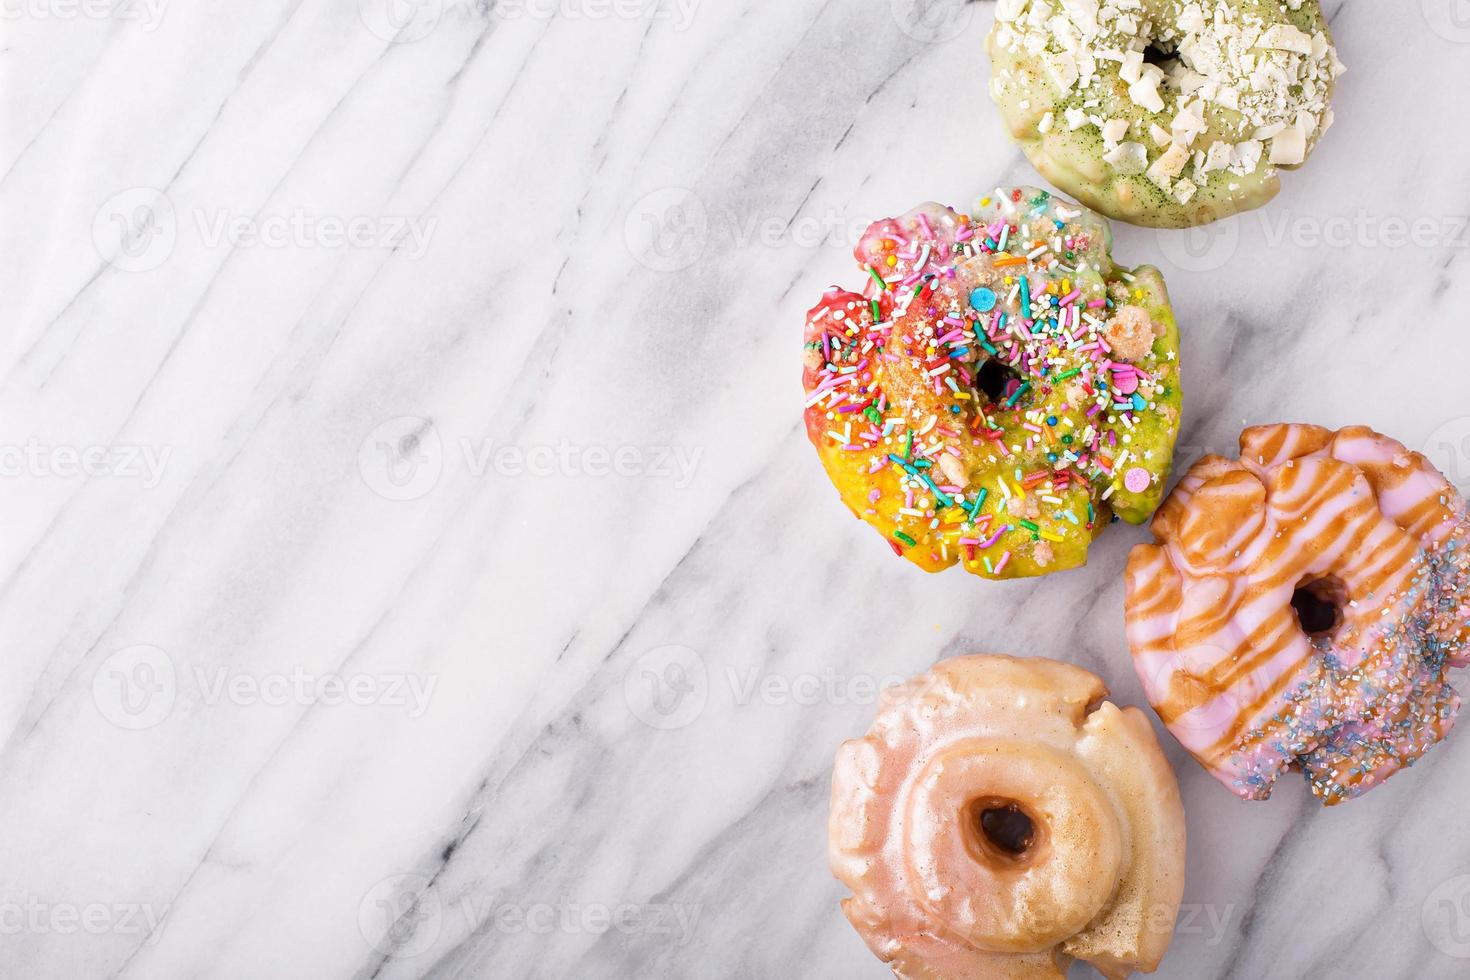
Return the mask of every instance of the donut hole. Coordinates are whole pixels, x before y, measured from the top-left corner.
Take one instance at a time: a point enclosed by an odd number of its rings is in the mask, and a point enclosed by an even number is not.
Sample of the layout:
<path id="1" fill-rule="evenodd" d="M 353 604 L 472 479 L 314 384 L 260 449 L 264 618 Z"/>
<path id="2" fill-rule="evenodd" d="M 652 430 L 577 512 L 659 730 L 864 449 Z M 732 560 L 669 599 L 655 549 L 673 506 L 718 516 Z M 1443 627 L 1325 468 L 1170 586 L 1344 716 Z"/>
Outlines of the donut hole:
<path id="1" fill-rule="evenodd" d="M 978 859 L 990 864 L 1027 863 L 1041 845 L 1042 827 L 1029 810 L 1017 801 L 998 798 L 975 799 L 968 805 L 963 819 L 968 826 L 966 837 L 972 844 L 972 853 Z"/>
<path id="2" fill-rule="evenodd" d="M 1336 632 L 1343 622 L 1343 610 L 1347 601 L 1346 587 L 1338 578 L 1328 577 L 1300 583 L 1293 594 L 1291 604 L 1303 632 L 1311 639 L 1328 638 Z"/>
<path id="3" fill-rule="evenodd" d="M 981 364 L 976 373 L 975 387 L 986 396 L 991 403 L 998 403 L 1005 401 L 1021 386 L 1022 380 L 1019 372 L 995 358 L 990 358 Z"/>
<path id="4" fill-rule="evenodd" d="M 1035 824 L 1023 811 L 1013 805 L 1000 808 L 990 808 L 982 811 L 980 820 L 982 831 L 989 842 L 1008 854 L 1023 855 L 1034 843 Z"/>
<path id="5" fill-rule="evenodd" d="M 1144 50 L 1144 63 L 1155 65 L 1164 68 L 1178 56 L 1175 46 L 1171 43 L 1155 40 L 1150 42 Z"/>

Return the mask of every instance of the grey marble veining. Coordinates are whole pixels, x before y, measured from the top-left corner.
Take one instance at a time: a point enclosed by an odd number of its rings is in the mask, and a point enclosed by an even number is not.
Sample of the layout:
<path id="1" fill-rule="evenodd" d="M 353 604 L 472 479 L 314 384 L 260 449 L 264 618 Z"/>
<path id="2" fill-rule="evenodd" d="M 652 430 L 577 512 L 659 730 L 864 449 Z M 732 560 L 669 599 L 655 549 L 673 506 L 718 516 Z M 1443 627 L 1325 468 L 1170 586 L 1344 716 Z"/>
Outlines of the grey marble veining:
<path id="1" fill-rule="evenodd" d="M 877 687 L 953 653 L 987 650 L 1068 658 L 1102 674 L 1120 702 L 1141 703 L 1123 639 L 1121 567 L 1143 530 L 1112 528 L 1085 569 L 1032 582 L 986 584 L 957 573 L 928 577 L 894 557 L 838 503 L 800 429 L 799 340 L 803 313 L 828 283 L 855 281 L 849 247 L 865 223 L 929 198 L 965 205 L 998 184 L 1040 180 L 1007 141 L 985 91 L 990 4 L 908 0 L 260 0 L 20 0 L 5 7 L 0 145 L 0 341 L 0 977 L 884 977 L 842 916 L 823 850 L 830 762 L 837 743 L 867 728 Z M 1117 228 L 1116 256 L 1163 269 L 1185 334 L 1183 461 L 1231 447 L 1243 422 L 1368 423 L 1421 449 L 1470 490 L 1465 92 L 1470 79 L 1470 11 L 1461 0 L 1327 2 L 1344 61 L 1335 129 L 1269 208 L 1192 234 Z M 1186 903 L 1161 978 L 1457 978 L 1470 968 L 1470 736 L 1459 736 L 1360 801 L 1324 812 L 1292 781 L 1265 805 L 1236 802 L 1159 730 L 1186 797 L 1190 838 Z"/>

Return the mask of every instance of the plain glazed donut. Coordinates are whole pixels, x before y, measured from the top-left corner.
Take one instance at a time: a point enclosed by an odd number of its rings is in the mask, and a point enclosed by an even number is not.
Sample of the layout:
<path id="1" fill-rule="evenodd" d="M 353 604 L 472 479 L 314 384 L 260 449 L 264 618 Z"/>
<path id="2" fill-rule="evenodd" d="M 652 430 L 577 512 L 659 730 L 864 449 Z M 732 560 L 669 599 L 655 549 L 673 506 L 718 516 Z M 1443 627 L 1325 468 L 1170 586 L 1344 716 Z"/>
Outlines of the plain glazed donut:
<path id="1" fill-rule="evenodd" d="M 991 91 L 1013 136 L 1039 171 L 1063 191 L 1112 218 L 1155 227 L 1190 227 L 1263 205 L 1279 192 L 1278 170 L 1300 168 L 1332 122 L 1331 94 L 1343 68 L 1316 0 L 998 0 L 996 24 L 987 44 L 993 64 Z"/>
<path id="2" fill-rule="evenodd" d="M 843 902 L 844 912 L 873 952 L 905 980 L 992 980 L 999 978 L 1061 978 L 1074 957 L 1091 963 L 1110 979 L 1156 968 L 1170 942 L 1183 885 L 1185 850 L 1184 815 L 1176 782 L 1143 711 L 1112 706 L 1102 681 L 1081 668 L 1048 660 L 981 655 L 949 659 L 892 692 L 867 736 L 842 745 L 834 767 L 828 853 L 833 872 L 854 894 Z"/>
<path id="3" fill-rule="evenodd" d="M 1412 763 L 1449 732 L 1460 701 L 1446 680 L 1446 669 L 1469 662 L 1470 523 L 1463 498 L 1423 456 L 1365 427 L 1330 430 L 1310 425 L 1270 425 L 1245 430 L 1238 462 L 1207 455 L 1192 468 L 1152 521 L 1157 543 L 1134 548 L 1127 569 L 1127 631 L 1146 694 L 1166 725 L 1205 768 L 1244 799 L 1265 799 L 1285 768 L 1301 768 L 1315 794 L 1328 806 L 1356 797 Z"/>
<path id="4" fill-rule="evenodd" d="M 983 199 L 973 216 L 931 203 L 871 226 L 854 252 L 867 277 L 864 294 L 832 287 L 806 317 L 803 378 L 806 432 L 843 500 L 854 514 L 880 531 L 896 554 L 932 572 L 958 565 L 991 580 L 1033 576 L 1082 566 L 1091 542 L 1114 515 L 1135 525 L 1147 521 L 1162 500 L 1180 418 L 1179 335 L 1162 277 L 1151 266 L 1125 270 L 1113 264 L 1109 224 L 1090 211 L 1034 188 L 1010 188 Z"/>

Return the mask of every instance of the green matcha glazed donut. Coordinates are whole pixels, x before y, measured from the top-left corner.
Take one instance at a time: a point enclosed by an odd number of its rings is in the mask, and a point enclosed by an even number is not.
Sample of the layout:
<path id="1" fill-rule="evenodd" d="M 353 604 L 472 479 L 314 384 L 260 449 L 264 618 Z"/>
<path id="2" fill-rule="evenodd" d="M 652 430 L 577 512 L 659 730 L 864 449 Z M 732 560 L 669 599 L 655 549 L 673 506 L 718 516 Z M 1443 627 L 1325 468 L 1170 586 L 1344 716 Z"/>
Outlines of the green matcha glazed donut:
<path id="1" fill-rule="evenodd" d="M 1344 71 L 1317 0 L 997 0 L 996 23 L 987 43 L 994 68 L 991 91 L 1011 132 L 1037 169 L 1060 189 L 1105 215 L 1139 225 L 1180 228 L 1207 223 L 1265 204 L 1279 192 L 1278 170 L 1300 168 L 1332 122 L 1331 98 L 1334 82 Z"/>

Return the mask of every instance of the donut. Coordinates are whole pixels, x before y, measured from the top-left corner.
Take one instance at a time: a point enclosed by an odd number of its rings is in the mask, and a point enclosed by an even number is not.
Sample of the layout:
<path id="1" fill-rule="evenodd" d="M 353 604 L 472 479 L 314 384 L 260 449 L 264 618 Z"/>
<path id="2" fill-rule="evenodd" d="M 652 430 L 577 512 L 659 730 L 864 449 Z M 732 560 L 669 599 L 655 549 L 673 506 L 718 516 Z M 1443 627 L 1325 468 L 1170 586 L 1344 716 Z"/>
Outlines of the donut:
<path id="1" fill-rule="evenodd" d="M 1360 795 L 1412 763 L 1449 732 L 1460 702 L 1446 679 L 1446 669 L 1470 663 L 1470 520 L 1464 499 L 1423 456 L 1367 428 L 1328 429 L 1294 424 L 1253 427 L 1241 434 L 1239 461 L 1208 455 L 1192 467 L 1151 523 L 1156 542 L 1133 549 L 1126 571 L 1126 628 L 1138 672 L 1149 700 L 1167 727 L 1207 770 L 1244 800 L 1266 799 L 1284 769 L 1299 768 L 1320 802 L 1331 806 Z"/>
<path id="2" fill-rule="evenodd" d="M 1332 122 L 1331 98 L 1335 81 L 1344 71 L 1317 0 L 1000 0 L 987 46 L 993 65 L 991 93 L 1010 132 L 1036 168 L 1058 188 L 1111 218 L 1153 227 L 1191 227 L 1264 205 L 1280 191 L 1279 170 L 1300 168 Z"/>
<path id="3" fill-rule="evenodd" d="M 829 856 L 832 872 L 853 894 L 842 902 L 843 912 L 873 952 L 905 980 L 1061 978 L 1074 958 L 1089 962 L 1110 979 L 1157 968 L 1170 941 L 1183 889 L 1186 824 L 1177 784 L 1143 711 L 1109 704 L 1103 681 L 1080 667 L 1048 660 L 976 654 L 947 660 L 892 691 L 867 736 L 842 744 L 834 769 L 829 827 Z"/>
<path id="4" fill-rule="evenodd" d="M 869 227 L 854 251 L 868 278 L 863 293 L 831 287 L 806 317 L 803 378 L 807 435 L 849 510 L 879 530 L 895 553 L 932 572 L 955 566 L 990 579 L 1033 576 L 1084 565 L 1089 543 L 1114 514 L 1137 525 L 1145 522 L 1161 501 L 1180 419 L 1178 331 L 1162 277 L 1154 268 L 1120 269 L 1111 261 L 1111 231 L 1103 218 L 1042 191 L 1018 187 L 986 197 L 974 217 L 931 203 Z"/>

